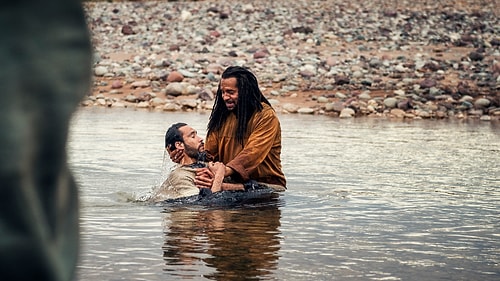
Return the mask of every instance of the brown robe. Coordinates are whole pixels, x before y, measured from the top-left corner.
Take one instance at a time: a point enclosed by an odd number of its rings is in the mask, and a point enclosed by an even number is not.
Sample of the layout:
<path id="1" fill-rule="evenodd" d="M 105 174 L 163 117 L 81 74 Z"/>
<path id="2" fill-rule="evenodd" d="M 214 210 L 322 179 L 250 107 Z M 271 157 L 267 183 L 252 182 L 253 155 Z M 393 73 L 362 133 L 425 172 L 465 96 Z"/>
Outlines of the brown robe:
<path id="1" fill-rule="evenodd" d="M 281 152 L 281 129 L 279 120 L 274 110 L 268 105 L 262 102 L 263 110 L 255 113 L 249 121 L 246 135 L 244 139 L 243 146 L 237 141 L 235 134 L 237 126 L 237 120 L 235 114 L 230 114 L 220 130 L 207 136 L 205 145 L 205 149 L 213 156 L 216 161 L 220 161 L 231 168 L 239 174 L 244 182 L 251 179 L 268 184 L 286 187 L 286 180 L 282 169 L 280 156 Z"/>

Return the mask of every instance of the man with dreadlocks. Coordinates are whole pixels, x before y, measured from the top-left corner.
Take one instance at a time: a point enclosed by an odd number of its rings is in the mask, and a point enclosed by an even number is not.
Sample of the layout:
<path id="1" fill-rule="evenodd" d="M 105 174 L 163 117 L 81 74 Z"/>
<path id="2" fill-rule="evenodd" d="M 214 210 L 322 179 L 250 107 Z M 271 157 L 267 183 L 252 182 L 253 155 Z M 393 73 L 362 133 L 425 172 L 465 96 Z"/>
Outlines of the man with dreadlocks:
<path id="1" fill-rule="evenodd" d="M 235 66 L 227 68 L 223 73 L 218 88 L 212 112 L 209 119 L 207 137 L 205 144 L 205 148 L 209 154 L 213 156 L 214 160 L 223 162 L 226 166 L 225 175 L 238 182 L 245 182 L 251 179 L 264 184 L 278 191 L 284 191 L 286 187 L 286 180 L 282 170 L 280 157 L 281 151 L 281 129 L 279 120 L 274 110 L 259 88 L 256 76 L 246 68 Z M 198 186 L 210 186 L 210 180 L 205 170 L 198 172 L 197 181 Z"/>

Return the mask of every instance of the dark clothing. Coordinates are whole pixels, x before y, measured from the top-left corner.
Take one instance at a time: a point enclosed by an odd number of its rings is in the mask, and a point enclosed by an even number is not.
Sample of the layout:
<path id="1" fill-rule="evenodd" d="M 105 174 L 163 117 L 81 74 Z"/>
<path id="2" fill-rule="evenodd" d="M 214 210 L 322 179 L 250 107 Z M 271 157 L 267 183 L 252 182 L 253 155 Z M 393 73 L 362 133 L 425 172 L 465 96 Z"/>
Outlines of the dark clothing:
<path id="1" fill-rule="evenodd" d="M 2 192 L 0 199 L 0 275 L 3 280 L 49 280 L 53 281 L 72 280 L 75 272 L 79 246 L 79 208 L 77 186 L 68 167 L 66 152 L 66 143 L 71 116 L 83 96 L 89 92 L 91 68 L 91 47 L 81 2 L 75 0 L 20 0 L 16 1 L 2 1 L 0 5 L 0 131 L 0 185 Z"/>

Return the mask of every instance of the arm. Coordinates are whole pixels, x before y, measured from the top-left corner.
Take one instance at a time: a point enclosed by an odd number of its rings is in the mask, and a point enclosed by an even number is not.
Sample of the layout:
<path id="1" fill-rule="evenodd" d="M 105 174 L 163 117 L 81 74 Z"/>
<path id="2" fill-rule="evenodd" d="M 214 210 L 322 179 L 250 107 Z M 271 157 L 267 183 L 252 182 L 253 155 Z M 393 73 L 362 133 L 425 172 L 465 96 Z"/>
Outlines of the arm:
<path id="1" fill-rule="evenodd" d="M 222 183 L 222 190 L 245 190 L 244 186 L 243 184 L 235 183 Z"/>
<path id="2" fill-rule="evenodd" d="M 224 180 L 225 168 L 226 168 L 224 164 L 220 162 L 211 162 L 208 164 L 208 168 L 201 168 L 197 170 L 197 175 L 195 179 L 196 186 L 199 188 L 210 188 L 212 192 L 215 192 L 225 190 L 244 190 L 244 185 L 235 183 L 226 183 L 222 181 Z"/>
<path id="3" fill-rule="evenodd" d="M 212 192 L 217 192 L 222 190 L 222 183 L 224 178 L 225 166 L 225 165 L 220 162 L 209 162 L 208 166 L 210 170 L 214 175 L 212 184 L 211 188 Z"/>

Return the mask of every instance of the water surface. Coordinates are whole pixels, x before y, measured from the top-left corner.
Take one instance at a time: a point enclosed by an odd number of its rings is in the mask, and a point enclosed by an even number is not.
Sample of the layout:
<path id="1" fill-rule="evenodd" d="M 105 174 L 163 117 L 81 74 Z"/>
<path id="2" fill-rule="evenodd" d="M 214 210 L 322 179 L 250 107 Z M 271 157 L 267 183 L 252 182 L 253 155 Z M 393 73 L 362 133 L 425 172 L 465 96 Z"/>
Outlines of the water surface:
<path id="1" fill-rule="evenodd" d="M 82 206 L 82 249 L 77 280 L 440 280 L 500 280 L 500 214 L 498 207 L 500 200 L 500 127 L 498 123 L 471 121 L 440 121 L 416 120 L 408 122 L 372 119 L 340 119 L 321 116 L 297 115 L 280 115 L 283 140 L 283 168 L 288 181 L 288 190 L 274 201 L 235 208 L 155 206 L 129 201 L 145 195 L 161 183 L 171 165 L 163 153 L 164 132 L 173 122 L 186 122 L 204 135 L 209 114 L 152 112 L 131 110 L 83 108 L 73 118 L 69 147 L 70 164 L 80 185 Z"/>

